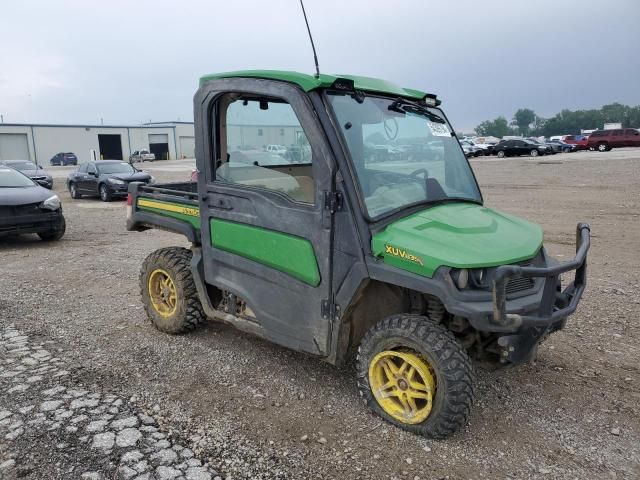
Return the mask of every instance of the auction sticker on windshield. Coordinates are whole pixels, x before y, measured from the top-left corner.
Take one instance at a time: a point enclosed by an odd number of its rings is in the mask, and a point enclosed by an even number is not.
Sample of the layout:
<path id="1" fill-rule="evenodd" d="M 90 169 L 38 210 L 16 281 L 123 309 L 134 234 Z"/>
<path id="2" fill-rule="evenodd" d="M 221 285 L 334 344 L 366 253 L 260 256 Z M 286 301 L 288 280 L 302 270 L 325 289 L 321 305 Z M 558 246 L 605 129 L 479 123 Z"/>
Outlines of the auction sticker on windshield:
<path id="1" fill-rule="evenodd" d="M 427 122 L 430 130 L 433 136 L 443 136 L 447 137 L 451 136 L 451 134 L 446 124 L 442 123 L 431 122 Z"/>

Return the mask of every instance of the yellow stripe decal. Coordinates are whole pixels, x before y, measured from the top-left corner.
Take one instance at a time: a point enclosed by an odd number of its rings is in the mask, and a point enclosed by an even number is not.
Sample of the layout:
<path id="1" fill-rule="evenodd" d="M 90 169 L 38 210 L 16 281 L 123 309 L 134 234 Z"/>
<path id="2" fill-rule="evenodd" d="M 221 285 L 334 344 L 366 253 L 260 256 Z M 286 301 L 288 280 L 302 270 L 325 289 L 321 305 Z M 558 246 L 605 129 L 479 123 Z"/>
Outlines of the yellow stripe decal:
<path id="1" fill-rule="evenodd" d="M 150 200 L 148 199 L 140 198 L 137 202 L 138 206 L 141 207 L 153 208 L 159 210 L 161 210 L 178 213 L 189 216 L 199 217 L 199 208 L 195 207 L 189 207 L 181 205 L 172 204 Z"/>

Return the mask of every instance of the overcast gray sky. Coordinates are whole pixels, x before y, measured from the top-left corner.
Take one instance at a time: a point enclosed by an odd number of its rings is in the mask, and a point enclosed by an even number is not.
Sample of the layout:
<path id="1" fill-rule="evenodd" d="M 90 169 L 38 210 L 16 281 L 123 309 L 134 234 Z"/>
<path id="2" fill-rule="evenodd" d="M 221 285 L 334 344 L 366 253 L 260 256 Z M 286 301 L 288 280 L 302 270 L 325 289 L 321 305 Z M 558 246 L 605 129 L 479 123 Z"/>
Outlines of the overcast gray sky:
<path id="1" fill-rule="evenodd" d="M 640 104 L 640 0 L 483 0 L 433 1 L 411 0 L 305 0 L 322 72 L 355 74 L 385 78 L 401 85 L 437 93 L 456 129 L 469 131 L 482 120 L 502 115 L 510 119 L 517 108 L 526 106 L 547 117 L 563 109 L 593 108 L 615 101 L 635 105 Z M 256 68 L 297 70 L 313 73 L 313 60 L 298 0 L 224 1 L 187 0 L 167 2 L 160 0 L 3 0 L 0 18 L 0 110 L 5 122 L 95 123 L 116 124 L 192 118 L 192 98 L 200 75 L 213 72 Z"/>

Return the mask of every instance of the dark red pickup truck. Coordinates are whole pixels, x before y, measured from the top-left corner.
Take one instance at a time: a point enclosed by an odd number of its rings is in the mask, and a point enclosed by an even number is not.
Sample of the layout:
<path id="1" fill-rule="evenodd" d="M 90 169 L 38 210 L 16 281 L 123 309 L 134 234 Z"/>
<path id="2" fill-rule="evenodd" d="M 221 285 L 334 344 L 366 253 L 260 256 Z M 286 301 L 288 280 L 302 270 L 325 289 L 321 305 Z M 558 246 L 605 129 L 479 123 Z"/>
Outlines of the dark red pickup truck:
<path id="1" fill-rule="evenodd" d="M 627 128 L 625 129 L 599 130 L 592 132 L 588 139 L 588 145 L 589 149 L 601 151 L 608 151 L 613 148 L 626 147 L 640 147 L 640 131 L 632 128 Z"/>

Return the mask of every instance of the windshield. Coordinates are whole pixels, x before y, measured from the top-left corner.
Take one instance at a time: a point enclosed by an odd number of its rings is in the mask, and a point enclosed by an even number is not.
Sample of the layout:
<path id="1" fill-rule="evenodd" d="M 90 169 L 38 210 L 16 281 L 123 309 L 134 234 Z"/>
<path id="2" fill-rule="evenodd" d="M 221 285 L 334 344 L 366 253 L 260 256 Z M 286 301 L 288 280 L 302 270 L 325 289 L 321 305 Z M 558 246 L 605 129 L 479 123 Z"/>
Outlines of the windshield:
<path id="1" fill-rule="evenodd" d="M 129 164 L 125 162 L 121 162 L 119 163 L 112 163 L 99 165 L 98 169 L 101 174 L 105 174 L 124 173 L 131 174 L 138 171 Z"/>
<path id="2" fill-rule="evenodd" d="M 26 161 L 22 162 L 10 162 L 9 166 L 17 170 L 22 171 L 37 170 L 37 167 L 33 163 Z"/>
<path id="3" fill-rule="evenodd" d="M 457 139 L 452 134 L 452 128 L 446 123 L 440 110 L 421 106 L 403 100 L 368 96 L 357 100 L 350 95 L 329 94 L 329 98 L 347 145 L 369 216 L 375 218 L 417 203 L 432 203 L 456 199 L 466 201 L 481 202 L 481 196 L 473 174 Z"/>
<path id="4" fill-rule="evenodd" d="M 0 167 L 0 188 L 30 187 L 35 185 L 33 181 L 29 178 L 22 174 L 10 168 Z"/>

